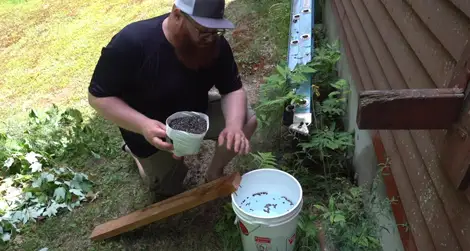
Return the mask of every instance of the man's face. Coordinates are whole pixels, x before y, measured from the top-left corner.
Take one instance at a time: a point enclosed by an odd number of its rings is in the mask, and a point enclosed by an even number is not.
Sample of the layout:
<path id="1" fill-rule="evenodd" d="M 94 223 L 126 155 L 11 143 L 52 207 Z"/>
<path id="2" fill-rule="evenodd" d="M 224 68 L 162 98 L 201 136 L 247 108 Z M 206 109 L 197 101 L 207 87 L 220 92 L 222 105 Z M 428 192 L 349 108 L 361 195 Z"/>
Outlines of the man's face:
<path id="1" fill-rule="evenodd" d="M 224 30 L 216 29 L 211 29 L 204 27 L 200 25 L 189 16 L 184 13 L 182 13 L 185 19 L 184 27 L 187 29 L 188 34 L 191 41 L 196 47 L 201 48 L 209 48 L 215 45 L 220 36 L 224 35 Z"/>

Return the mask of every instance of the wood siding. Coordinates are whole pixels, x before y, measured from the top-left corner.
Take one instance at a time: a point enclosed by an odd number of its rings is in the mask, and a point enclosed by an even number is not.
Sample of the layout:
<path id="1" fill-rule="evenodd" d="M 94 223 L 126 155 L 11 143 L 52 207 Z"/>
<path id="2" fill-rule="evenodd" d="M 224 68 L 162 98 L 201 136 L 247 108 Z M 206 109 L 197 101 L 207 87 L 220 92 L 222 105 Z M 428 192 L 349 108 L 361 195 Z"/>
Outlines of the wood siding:
<path id="1" fill-rule="evenodd" d="M 342 44 L 358 90 L 421 89 L 444 88 L 466 88 L 469 75 L 470 44 L 470 0 L 330 0 L 335 15 Z M 470 136 L 463 139 L 460 134 L 453 136 L 458 131 L 451 129 L 448 134 L 446 130 L 424 130 L 374 131 L 374 147 L 381 146 L 390 160 L 390 172 L 393 176 L 400 199 L 412 236 L 404 245 L 406 250 L 448 250 L 470 250 L 470 189 L 458 190 L 456 183 L 468 182 L 470 175 L 464 163 L 470 163 L 470 155 L 467 150 L 455 155 L 456 148 L 448 148 L 448 143 L 453 143 L 470 150 Z M 470 115 L 465 111 L 458 126 L 470 129 Z M 399 224 L 403 224 L 403 218 L 396 217 Z M 378 157 L 380 162 L 384 162 L 384 157 Z M 467 109 L 470 105 L 470 101 L 466 100 Z M 398 211 L 400 207 L 395 207 L 394 212 Z M 400 231 L 403 239 L 404 234 Z"/>

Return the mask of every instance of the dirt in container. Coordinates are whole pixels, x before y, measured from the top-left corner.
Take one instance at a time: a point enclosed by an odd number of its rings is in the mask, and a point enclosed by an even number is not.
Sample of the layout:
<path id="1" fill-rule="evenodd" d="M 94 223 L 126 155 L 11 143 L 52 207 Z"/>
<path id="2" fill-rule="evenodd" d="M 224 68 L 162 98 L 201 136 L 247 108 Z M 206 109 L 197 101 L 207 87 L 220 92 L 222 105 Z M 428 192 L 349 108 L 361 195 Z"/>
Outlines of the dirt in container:
<path id="1" fill-rule="evenodd" d="M 193 116 L 188 116 L 177 118 L 174 119 L 169 122 L 169 125 L 172 129 L 177 130 L 183 131 L 194 134 L 201 134 L 205 132 L 207 128 L 207 121 L 203 118 L 199 116 L 195 115 L 191 115 Z"/>

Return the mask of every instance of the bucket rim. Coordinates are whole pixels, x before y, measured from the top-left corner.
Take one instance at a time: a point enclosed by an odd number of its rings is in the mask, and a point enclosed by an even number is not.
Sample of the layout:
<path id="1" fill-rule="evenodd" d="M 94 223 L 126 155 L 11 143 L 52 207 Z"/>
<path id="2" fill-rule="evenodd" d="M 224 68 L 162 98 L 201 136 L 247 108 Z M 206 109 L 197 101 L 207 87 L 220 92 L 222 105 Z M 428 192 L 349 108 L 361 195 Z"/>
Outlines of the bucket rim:
<path id="1" fill-rule="evenodd" d="M 235 192 L 231 194 L 232 204 L 232 205 L 236 207 L 237 211 L 241 212 L 247 216 L 259 219 L 266 220 L 276 219 L 279 218 L 284 217 L 292 213 L 297 210 L 299 206 L 303 203 L 303 190 L 298 180 L 292 175 L 286 172 L 279 169 L 269 168 L 262 168 L 264 169 L 259 169 L 253 170 L 242 175 L 242 180 L 244 176 L 253 173 L 264 171 L 269 171 L 278 172 L 288 176 L 295 181 L 296 184 L 300 192 L 300 197 L 296 203 L 291 209 L 284 213 L 279 215 L 273 216 L 260 216 L 252 214 L 248 212 L 247 212 L 240 207 L 238 205 L 235 201 Z"/>

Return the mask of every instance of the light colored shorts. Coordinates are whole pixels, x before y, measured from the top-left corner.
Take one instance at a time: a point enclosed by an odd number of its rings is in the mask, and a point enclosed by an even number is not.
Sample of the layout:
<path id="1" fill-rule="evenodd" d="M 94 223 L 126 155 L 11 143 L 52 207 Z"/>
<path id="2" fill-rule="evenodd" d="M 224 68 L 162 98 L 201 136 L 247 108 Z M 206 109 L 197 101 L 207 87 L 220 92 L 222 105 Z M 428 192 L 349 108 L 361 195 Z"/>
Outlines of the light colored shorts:
<path id="1" fill-rule="evenodd" d="M 182 160 L 178 160 L 174 159 L 171 153 L 164 151 L 159 151 L 154 154 L 146 158 L 141 158 L 134 156 L 140 163 L 143 170 L 140 170 L 140 173 L 145 182 L 151 190 L 163 195 L 174 195 L 183 191 L 182 184 L 186 176 L 188 169 Z M 209 118 L 210 127 L 205 137 L 206 140 L 217 140 L 221 132 L 225 127 L 225 119 L 221 107 L 221 95 L 209 94 L 209 104 L 207 114 Z M 249 121 L 255 114 L 255 113 L 248 104 L 247 111 L 247 115 L 245 123 Z"/>

